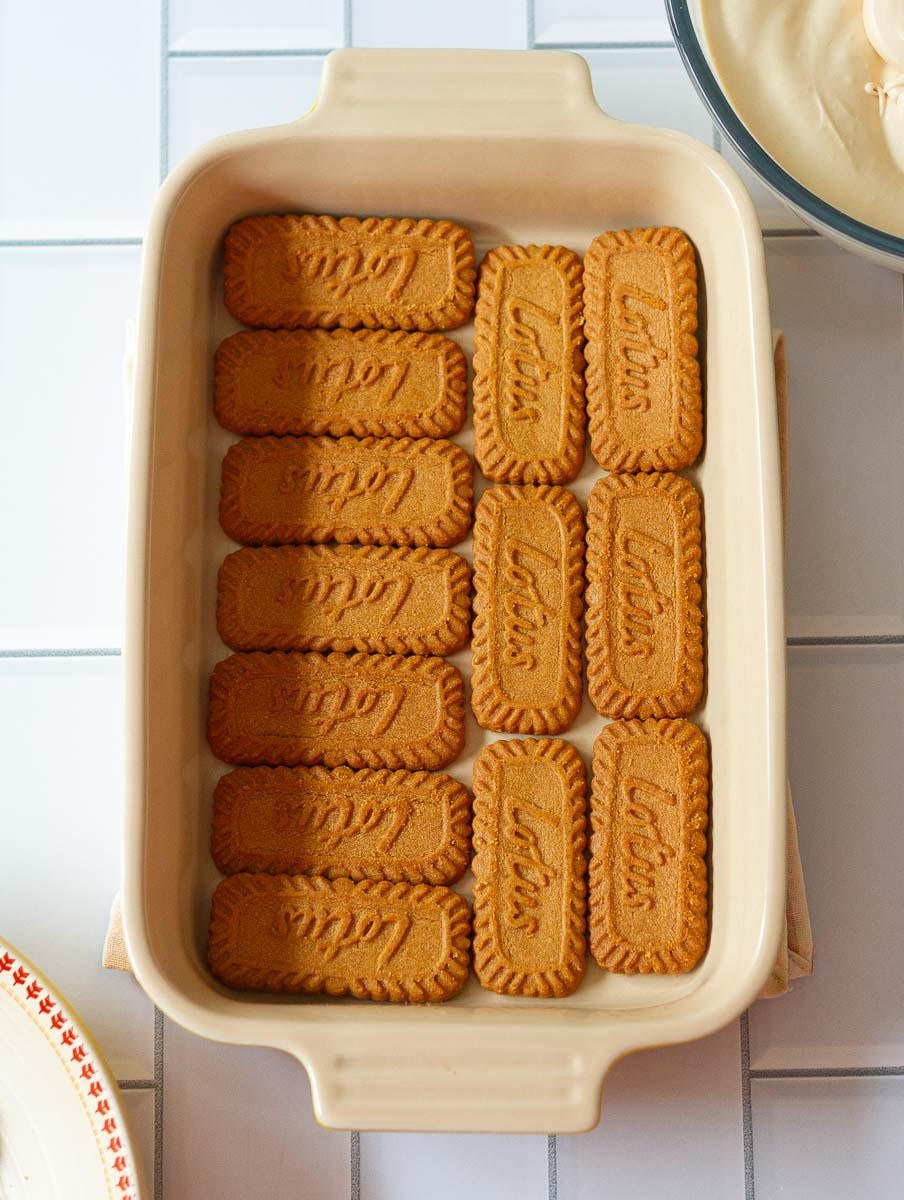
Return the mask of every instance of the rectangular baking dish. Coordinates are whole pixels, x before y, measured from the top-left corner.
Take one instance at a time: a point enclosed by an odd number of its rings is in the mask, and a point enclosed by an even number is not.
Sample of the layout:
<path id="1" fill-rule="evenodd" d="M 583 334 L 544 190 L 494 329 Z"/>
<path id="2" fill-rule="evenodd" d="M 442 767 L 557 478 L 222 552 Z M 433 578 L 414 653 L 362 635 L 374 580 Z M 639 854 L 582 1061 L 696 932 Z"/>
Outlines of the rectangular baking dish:
<path id="1" fill-rule="evenodd" d="M 340 1128 L 567 1132 L 591 1128 L 598 1120 L 602 1079 L 615 1059 L 639 1048 L 698 1038 L 733 1020 L 758 993 L 776 954 L 784 904 L 785 694 L 779 467 L 770 333 L 762 239 L 749 198 L 720 155 L 684 135 L 617 123 L 598 111 L 585 61 L 572 54 L 341 50 L 327 58 L 320 98 L 308 116 L 289 125 L 220 138 L 183 163 L 160 190 L 145 246 L 136 368 L 126 641 L 127 747 L 124 915 L 128 945 L 138 978 L 155 1003 L 186 1028 L 211 1039 L 281 1048 L 301 1060 L 310 1074 L 316 1115 L 323 1124 Z M 272 212 L 449 217 L 472 230 L 478 255 L 505 242 L 559 243 L 583 253 L 595 233 L 610 228 L 673 223 L 688 232 L 700 254 L 706 449 L 692 475 L 704 495 L 707 696 L 695 719 L 710 737 L 712 756 L 711 941 L 704 959 L 693 973 L 671 977 L 609 976 L 592 964 L 580 989 L 565 1000 L 500 998 L 471 983 L 447 1005 L 404 1007 L 320 998 L 265 998 L 228 992 L 205 969 L 206 924 L 216 873 L 207 850 L 212 789 L 225 767 L 212 757 L 204 737 L 208 675 L 227 651 L 215 632 L 216 569 L 232 546 L 218 526 L 219 465 L 231 439 L 211 414 L 213 351 L 235 325 L 221 303 L 221 245 L 226 228 L 241 215 Z M 568 737 L 588 760 L 601 722 L 587 700 Z M 474 755 L 492 736 L 469 721 L 466 749 L 449 772 L 469 785 Z M 583 502 L 599 471 L 589 453 L 574 490 Z M 471 329 L 452 334 L 471 353 Z M 468 678 L 469 653 L 453 658 Z M 471 450 L 470 427 L 457 440 Z"/>

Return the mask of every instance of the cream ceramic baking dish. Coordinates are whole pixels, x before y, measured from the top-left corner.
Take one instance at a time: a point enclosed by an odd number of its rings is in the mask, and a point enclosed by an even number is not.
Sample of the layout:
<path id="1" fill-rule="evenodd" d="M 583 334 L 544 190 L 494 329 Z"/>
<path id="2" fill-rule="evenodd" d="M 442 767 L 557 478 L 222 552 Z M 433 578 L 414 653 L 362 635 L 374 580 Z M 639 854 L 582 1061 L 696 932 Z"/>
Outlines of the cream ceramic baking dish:
<path id="1" fill-rule="evenodd" d="M 319 102 L 305 118 L 289 125 L 221 138 L 198 152 L 171 175 L 158 197 L 145 247 L 135 388 L 126 660 L 128 729 L 124 912 L 129 949 L 139 980 L 157 1004 L 183 1026 L 211 1039 L 278 1047 L 298 1057 L 310 1074 L 317 1117 L 326 1125 L 361 1129 L 580 1131 L 596 1124 L 603 1077 L 616 1058 L 639 1048 L 701 1037 L 733 1019 L 755 996 L 775 957 L 783 914 L 785 777 L 784 652 L 778 453 L 763 246 L 751 203 L 734 174 L 714 151 L 680 134 L 616 123 L 597 110 L 584 60 L 562 53 L 342 51 L 327 58 Z M 236 327 L 221 303 L 221 245 L 226 228 L 241 215 L 272 212 L 449 217 L 471 228 L 479 255 L 502 242 L 559 242 L 582 253 L 597 231 L 635 225 L 675 224 L 694 239 L 702 268 L 707 447 L 693 475 L 703 493 L 705 514 L 707 698 L 696 718 L 712 742 L 711 942 L 701 966 L 683 977 L 616 977 L 591 966 L 579 991 L 563 1001 L 517 1000 L 483 992 L 474 981 L 447 1005 L 406 1007 L 319 998 L 291 999 L 229 993 L 205 967 L 206 921 L 216 874 L 207 849 L 212 788 L 223 769 L 206 747 L 205 724 L 208 671 L 227 652 L 214 630 L 216 568 L 231 547 L 217 522 L 218 470 L 230 437 L 213 420 L 211 396 L 213 348 Z M 587 701 L 569 737 L 587 759 L 601 722 Z M 465 752 L 450 772 L 469 784 L 474 754 L 489 736 L 470 723 Z M 575 489 L 582 501 L 599 472 L 589 455 Z M 453 335 L 471 351 L 468 327 Z M 453 659 L 468 674 L 468 653 Z"/>

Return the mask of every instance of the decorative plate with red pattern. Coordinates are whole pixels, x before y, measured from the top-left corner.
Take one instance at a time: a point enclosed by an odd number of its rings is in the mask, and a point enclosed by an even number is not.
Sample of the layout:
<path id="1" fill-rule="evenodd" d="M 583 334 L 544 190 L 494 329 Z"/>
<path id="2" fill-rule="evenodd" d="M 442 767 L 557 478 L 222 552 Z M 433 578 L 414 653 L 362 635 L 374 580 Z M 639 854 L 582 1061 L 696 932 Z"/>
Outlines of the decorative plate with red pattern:
<path id="1" fill-rule="evenodd" d="M 138 1200 L 144 1196 L 117 1086 L 91 1039 L 60 992 L 13 948 L 0 938 L 0 1198 L 28 1200 L 102 1200 Z"/>

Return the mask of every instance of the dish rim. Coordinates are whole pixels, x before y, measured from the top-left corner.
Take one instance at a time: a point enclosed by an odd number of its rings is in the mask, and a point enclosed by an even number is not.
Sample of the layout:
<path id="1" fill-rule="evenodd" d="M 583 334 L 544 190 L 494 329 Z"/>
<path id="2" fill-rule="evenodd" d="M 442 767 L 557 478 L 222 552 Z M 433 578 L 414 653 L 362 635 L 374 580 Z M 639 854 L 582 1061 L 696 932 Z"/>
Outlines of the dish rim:
<path id="1" fill-rule="evenodd" d="M 528 1038 L 544 1038 L 549 1090 L 570 1085 L 569 1099 L 557 1102 L 569 1113 L 568 1131 L 590 1128 L 597 1122 L 603 1077 L 616 1059 L 637 1049 L 700 1038 L 732 1021 L 756 995 L 775 961 L 784 910 L 785 748 L 784 713 L 784 633 L 777 439 L 771 436 L 775 426 L 774 379 L 762 236 L 750 198 L 728 163 L 712 149 L 681 133 L 622 125 L 598 110 L 585 60 L 575 53 L 545 52 L 533 59 L 561 72 L 561 83 L 573 92 L 567 122 L 558 114 L 562 137 L 605 138 L 606 129 L 627 128 L 647 146 L 700 159 L 732 200 L 745 264 L 745 303 L 750 307 L 755 437 L 752 447 L 759 463 L 757 541 L 762 565 L 764 672 L 768 716 L 763 757 L 768 793 L 764 800 L 769 871 L 753 954 L 747 970 L 727 986 L 698 988 L 694 1010 L 684 1011 L 687 994 L 651 1006 L 626 1009 L 569 1008 L 569 1022 L 549 1022 L 551 1010 L 485 1008 L 486 1021 L 478 1027 L 472 1009 L 441 1005 L 470 1038 L 469 1064 L 486 1064 L 498 1050 L 500 1032 L 514 1021 Z M 131 481 L 125 668 L 127 701 L 124 914 L 127 941 L 138 979 L 162 1009 L 191 1031 L 226 1042 L 272 1046 L 294 1054 L 309 1070 L 317 1118 L 343 1128 L 387 1128 L 357 1109 L 352 1121 L 340 1087 L 331 1077 L 353 1023 L 365 1020 L 371 1057 L 382 1039 L 403 1032 L 411 1056 L 405 1067 L 417 1089 L 415 1059 L 443 1035 L 430 1013 L 378 1005 L 332 1005 L 308 1006 L 304 1021 L 290 1021 L 286 1006 L 252 1005 L 208 984 L 203 999 L 166 973 L 154 956 L 145 901 L 148 868 L 143 827 L 147 804 L 144 734 L 147 718 L 147 585 L 149 524 L 160 290 L 168 225 L 185 190 L 218 159 L 293 135 L 320 138 L 337 135 L 334 111 L 331 125 L 317 120 L 305 129 L 299 122 L 223 137 L 198 150 L 174 172 L 158 194 L 144 253 Z M 463 66 L 522 68 L 529 58 L 525 52 L 371 51 L 344 50 L 328 57 L 324 87 L 344 71 L 354 76 L 363 59 L 392 69 L 400 61 Z M 501 1114 L 491 1095 L 466 1124 L 450 1109 L 428 1125 L 418 1116 L 390 1128 L 534 1130 L 540 1126 Z M 490 136 L 549 138 L 556 122 L 545 128 L 492 129 Z M 340 130 L 349 137 L 377 136 L 364 123 Z M 407 127 L 383 136 L 411 136 Z M 600 1033 L 596 1040 L 584 1036 L 593 1027 Z M 363 1052 L 356 1065 L 371 1061 Z"/>

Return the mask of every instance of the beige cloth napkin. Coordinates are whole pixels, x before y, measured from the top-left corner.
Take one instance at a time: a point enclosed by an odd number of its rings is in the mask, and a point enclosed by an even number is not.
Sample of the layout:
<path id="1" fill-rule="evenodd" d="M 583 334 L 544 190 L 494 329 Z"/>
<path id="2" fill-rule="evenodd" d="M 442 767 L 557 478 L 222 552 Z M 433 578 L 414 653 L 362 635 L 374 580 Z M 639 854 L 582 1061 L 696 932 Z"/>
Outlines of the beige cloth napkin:
<path id="1" fill-rule="evenodd" d="M 814 948 L 798 841 L 797 825 L 789 786 L 787 790 L 787 870 L 785 932 L 775 965 L 760 995 L 764 999 L 774 998 L 788 992 L 791 980 L 812 975 Z M 787 530 L 788 480 L 788 370 L 785 338 L 781 331 L 775 331 L 773 337 L 780 458 L 783 519 Z"/>
<path id="2" fill-rule="evenodd" d="M 787 881 L 785 934 L 775 966 L 760 996 L 767 999 L 781 995 L 789 990 L 790 980 L 812 974 L 813 948 L 810 921 L 799 851 L 795 816 L 789 787 L 787 794 Z M 782 479 L 783 515 L 787 509 L 787 366 L 784 335 L 777 331 L 774 337 L 774 353 Z M 113 902 L 102 957 L 103 967 L 127 971 L 132 971 L 123 933 L 120 895 Z"/>

